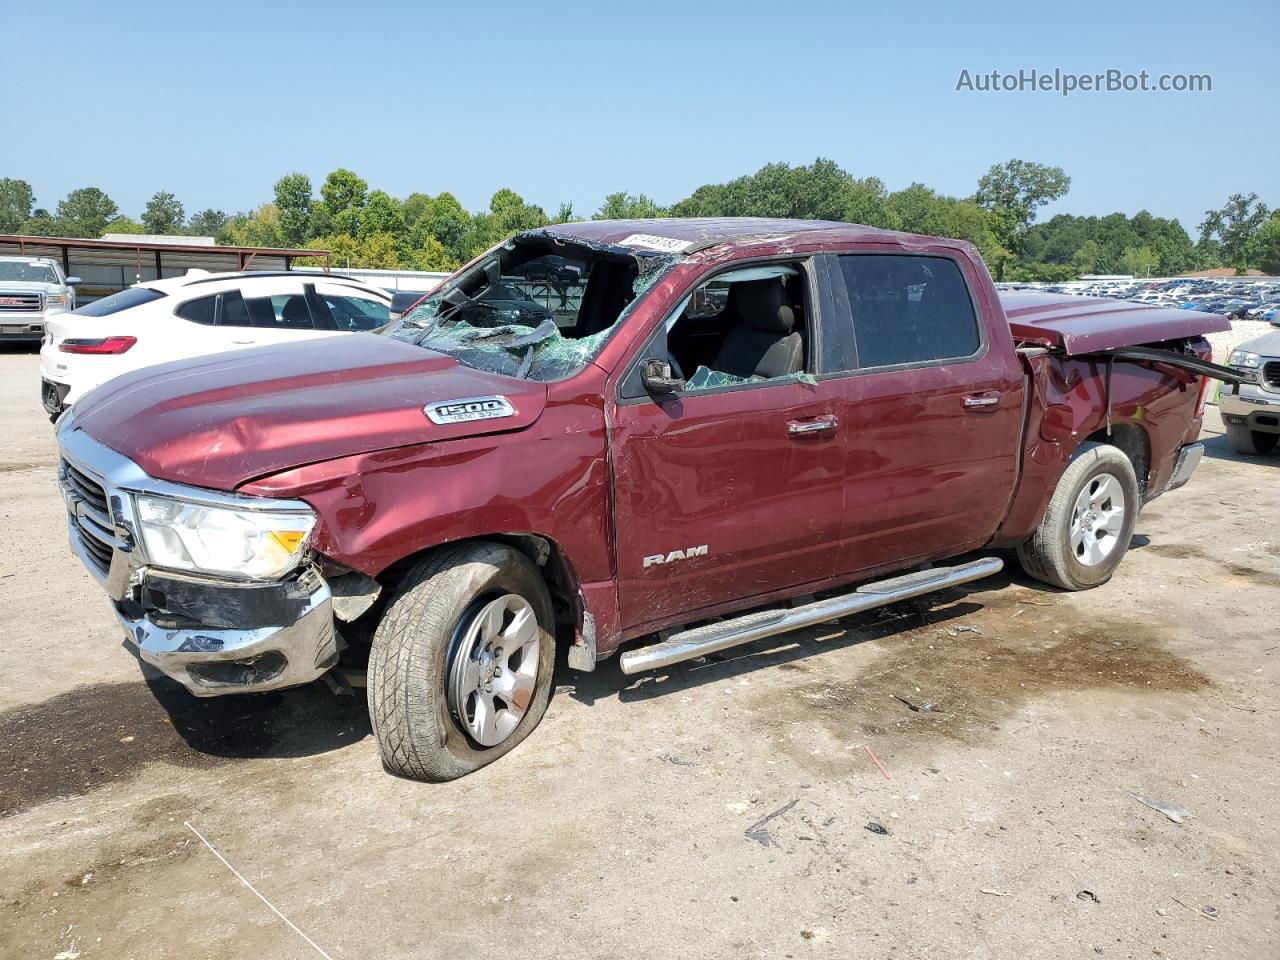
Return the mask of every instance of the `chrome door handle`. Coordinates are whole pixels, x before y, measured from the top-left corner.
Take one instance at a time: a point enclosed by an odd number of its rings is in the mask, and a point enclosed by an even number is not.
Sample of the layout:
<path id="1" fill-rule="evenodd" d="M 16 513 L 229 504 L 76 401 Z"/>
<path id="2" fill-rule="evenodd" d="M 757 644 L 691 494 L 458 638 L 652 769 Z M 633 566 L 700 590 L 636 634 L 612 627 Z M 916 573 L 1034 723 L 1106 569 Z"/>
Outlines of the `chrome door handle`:
<path id="1" fill-rule="evenodd" d="M 998 405 L 1000 399 L 999 395 L 989 395 L 966 395 L 963 399 L 963 406 L 967 409 L 975 409 L 990 408 Z"/>
<path id="2" fill-rule="evenodd" d="M 804 435 L 832 431 L 836 428 L 838 421 L 834 415 L 828 415 L 806 420 L 792 420 L 787 422 L 788 433 L 792 435 Z"/>

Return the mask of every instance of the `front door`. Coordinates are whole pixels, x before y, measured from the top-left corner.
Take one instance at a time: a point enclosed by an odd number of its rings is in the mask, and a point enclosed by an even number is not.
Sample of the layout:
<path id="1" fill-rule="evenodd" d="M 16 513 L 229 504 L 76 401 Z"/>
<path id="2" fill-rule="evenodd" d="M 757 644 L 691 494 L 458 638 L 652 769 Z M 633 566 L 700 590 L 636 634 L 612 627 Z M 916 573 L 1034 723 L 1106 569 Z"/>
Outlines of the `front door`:
<path id="1" fill-rule="evenodd" d="M 842 517 L 844 450 L 833 390 L 812 377 L 812 283 L 809 263 L 800 261 L 771 268 L 759 266 L 719 274 L 676 310 L 655 339 L 637 354 L 609 420 L 614 477 L 619 602 L 625 629 L 648 628 L 679 622 L 681 616 L 825 579 L 834 573 Z M 636 368 L 647 358 L 669 359 L 688 384 L 673 394 L 651 394 L 636 388 Z"/>

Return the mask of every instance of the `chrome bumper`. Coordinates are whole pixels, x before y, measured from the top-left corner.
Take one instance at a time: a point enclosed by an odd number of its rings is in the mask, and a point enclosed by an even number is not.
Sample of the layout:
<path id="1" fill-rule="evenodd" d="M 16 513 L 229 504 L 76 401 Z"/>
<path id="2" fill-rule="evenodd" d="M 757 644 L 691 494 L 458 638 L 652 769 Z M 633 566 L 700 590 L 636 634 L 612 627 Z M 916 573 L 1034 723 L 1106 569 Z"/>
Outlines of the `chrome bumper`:
<path id="1" fill-rule="evenodd" d="M 1196 468 L 1203 457 L 1205 448 L 1202 443 L 1194 443 L 1183 446 L 1180 450 L 1171 478 L 1165 489 L 1167 491 L 1175 489 L 1187 483 Z"/>
<path id="2" fill-rule="evenodd" d="M 148 567 L 141 545 L 129 490 L 150 490 L 210 500 L 223 496 L 212 491 L 178 487 L 150 477 L 133 462 L 73 428 L 74 410 L 59 419 L 58 436 L 62 459 L 58 476 L 67 511 L 67 531 L 71 549 L 108 593 L 126 637 L 142 659 L 183 685 L 192 694 L 203 697 L 273 690 L 309 683 L 324 674 L 336 661 L 341 645 L 334 623 L 331 590 L 315 571 L 287 583 L 296 602 L 288 615 L 269 627 L 227 620 L 236 626 L 161 626 L 172 617 L 156 611 L 146 612 L 140 601 L 155 571 Z M 205 590 L 219 591 L 244 586 L 208 578 L 195 578 Z"/>
<path id="3" fill-rule="evenodd" d="M 144 617 L 130 619 L 117 604 L 116 614 L 128 640 L 142 659 L 183 685 L 194 696 L 209 697 L 235 693 L 268 691 L 306 684 L 320 678 L 336 661 L 339 652 L 329 590 L 323 584 L 310 599 L 307 609 L 295 622 L 287 626 L 250 629 L 162 628 Z"/>

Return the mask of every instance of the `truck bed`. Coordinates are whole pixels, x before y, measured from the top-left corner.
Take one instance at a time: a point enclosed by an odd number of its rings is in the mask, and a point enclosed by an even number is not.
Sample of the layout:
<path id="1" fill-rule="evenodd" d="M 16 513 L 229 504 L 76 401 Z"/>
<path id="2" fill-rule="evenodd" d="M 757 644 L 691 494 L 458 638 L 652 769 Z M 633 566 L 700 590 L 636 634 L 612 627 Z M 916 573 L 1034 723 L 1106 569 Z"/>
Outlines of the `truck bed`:
<path id="1" fill-rule="evenodd" d="M 1093 353 L 1098 351 L 1198 336 L 1230 329 L 1230 320 L 1220 315 L 1111 299 L 1019 291 L 1000 292 L 1000 299 L 1014 338 L 1021 345 L 1049 347 L 1070 355 Z"/>

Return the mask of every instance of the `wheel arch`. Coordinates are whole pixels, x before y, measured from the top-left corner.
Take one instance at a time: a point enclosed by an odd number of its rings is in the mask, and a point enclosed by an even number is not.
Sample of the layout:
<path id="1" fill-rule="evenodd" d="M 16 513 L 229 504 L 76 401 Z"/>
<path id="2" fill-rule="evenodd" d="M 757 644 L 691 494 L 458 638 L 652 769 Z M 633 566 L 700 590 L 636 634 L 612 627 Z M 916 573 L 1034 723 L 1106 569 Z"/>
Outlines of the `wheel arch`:
<path id="1" fill-rule="evenodd" d="M 1149 496 L 1149 490 L 1151 467 L 1151 438 L 1146 428 L 1139 423 L 1130 423 L 1115 424 L 1108 428 L 1104 427 L 1085 437 L 1072 453 L 1072 459 L 1078 457 L 1083 450 L 1087 449 L 1086 444 L 1094 443 L 1114 446 L 1126 455 L 1133 467 L 1144 502 Z"/>

